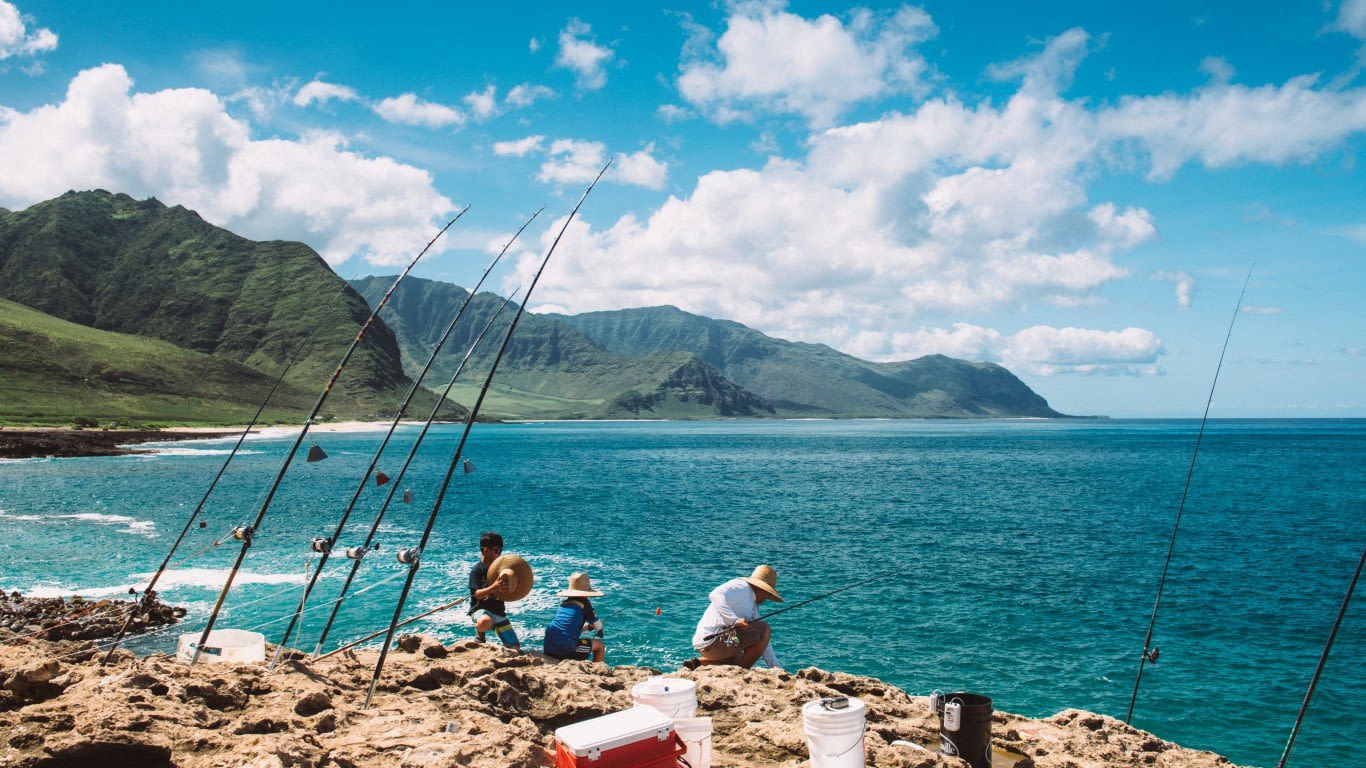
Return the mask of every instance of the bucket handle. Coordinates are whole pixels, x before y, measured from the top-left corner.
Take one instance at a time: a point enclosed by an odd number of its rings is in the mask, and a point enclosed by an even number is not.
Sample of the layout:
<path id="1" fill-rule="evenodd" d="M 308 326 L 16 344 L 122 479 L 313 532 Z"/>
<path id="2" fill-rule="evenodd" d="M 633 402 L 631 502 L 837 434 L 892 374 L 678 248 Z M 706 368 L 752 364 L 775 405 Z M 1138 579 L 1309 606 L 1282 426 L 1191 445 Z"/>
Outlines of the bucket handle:
<path id="1" fill-rule="evenodd" d="M 823 753 L 819 756 L 823 758 L 838 758 L 845 755 L 864 742 L 866 736 L 866 732 L 861 732 L 858 737 L 849 747 L 837 753 L 833 754 Z M 808 750 L 814 752 L 811 741 L 808 737 Z M 814 753 L 812 756 L 815 757 Z"/>

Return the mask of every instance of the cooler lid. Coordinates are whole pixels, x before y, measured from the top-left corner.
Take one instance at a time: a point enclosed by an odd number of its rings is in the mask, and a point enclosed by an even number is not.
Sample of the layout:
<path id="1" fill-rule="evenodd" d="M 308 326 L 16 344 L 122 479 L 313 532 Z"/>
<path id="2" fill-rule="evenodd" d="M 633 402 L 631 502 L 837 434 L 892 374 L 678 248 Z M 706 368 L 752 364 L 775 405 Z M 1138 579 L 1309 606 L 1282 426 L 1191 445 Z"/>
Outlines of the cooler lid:
<path id="1" fill-rule="evenodd" d="M 662 741 L 670 738 L 674 730 L 672 720 L 652 707 L 639 706 L 562 727 L 555 731 L 555 739 L 577 756 L 587 756 L 594 752 L 600 752 L 651 738 Z"/>
<path id="2" fill-rule="evenodd" d="M 866 704 L 858 697 L 830 697 L 807 702 L 802 708 L 803 716 L 805 720 L 813 722 L 843 722 L 849 720 L 857 720 L 866 717 Z"/>

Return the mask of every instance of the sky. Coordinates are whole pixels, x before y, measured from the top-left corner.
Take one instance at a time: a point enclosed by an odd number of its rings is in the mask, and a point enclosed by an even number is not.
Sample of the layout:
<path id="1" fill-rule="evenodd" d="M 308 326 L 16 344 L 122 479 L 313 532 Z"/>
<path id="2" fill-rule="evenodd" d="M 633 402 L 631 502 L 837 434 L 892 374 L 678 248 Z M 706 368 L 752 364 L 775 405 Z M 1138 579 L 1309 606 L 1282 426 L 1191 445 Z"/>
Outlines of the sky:
<path id="1" fill-rule="evenodd" d="M 525 283 L 583 188 L 610 157 L 615 164 L 566 234 L 530 304 L 533 309 L 579 312 L 666 304 L 884 362 L 937 353 L 1004 364 L 1064 413 L 1141 417 L 1198 417 L 1244 280 L 1251 274 L 1214 401 L 1213 417 L 1366 417 L 1366 185 L 1358 165 L 1366 124 L 1366 0 L 1269 4 L 1221 2 L 835 4 L 764 2 L 650 4 L 592 3 L 433 8 L 431 3 L 133 4 L 0 0 L 0 206 L 17 210 L 72 189 L 103 188 L 193 208 L 209 221 L 252 238 L 304 240 L 344 277 L 393 273 L 461 206 L 471 210 L 413 273 L 469 286 L 527 216 L 548 204 L 492 281 L 503 293 Z"/>

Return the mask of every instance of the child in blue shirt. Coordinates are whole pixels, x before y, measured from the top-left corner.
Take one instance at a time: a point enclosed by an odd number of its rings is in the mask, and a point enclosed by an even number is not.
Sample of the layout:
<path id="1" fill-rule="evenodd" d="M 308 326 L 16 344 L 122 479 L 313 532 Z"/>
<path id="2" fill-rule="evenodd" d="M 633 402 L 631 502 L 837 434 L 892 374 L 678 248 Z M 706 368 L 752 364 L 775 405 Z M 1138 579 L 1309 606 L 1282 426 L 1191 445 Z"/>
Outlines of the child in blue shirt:
<path id="1" fill-rule="evenodd" d="M 569 588 L 558 593 L 564 600 L 545 632 L 543 652 L 548 656 L 559 659 L 605 661 L 605 644 L 601 639 L 582 637 L 584 630 L 601 630 L 602 626 L 588 598 L 601 597 L 604 593 L 594 590 L 586 573 L 574 573 L 569 580 Z"/>

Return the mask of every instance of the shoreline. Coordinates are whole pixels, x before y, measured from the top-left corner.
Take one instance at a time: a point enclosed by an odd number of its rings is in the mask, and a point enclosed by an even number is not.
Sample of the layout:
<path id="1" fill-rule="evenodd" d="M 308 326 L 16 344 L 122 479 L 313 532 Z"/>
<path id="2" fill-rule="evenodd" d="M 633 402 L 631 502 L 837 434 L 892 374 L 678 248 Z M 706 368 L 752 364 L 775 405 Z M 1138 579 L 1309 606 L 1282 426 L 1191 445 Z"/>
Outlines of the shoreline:
<path id="1" fill-rule="evenodd" d="M 370 709 L 361 708 L 377 651 L 359 650 L 308 664 L 294 651 L 269 676 L 261 664 L 202 663 L 191 668 L 164 653 L 140 657 L 120 649 L 109 666 L 99 666 L 99 650 L 93 643 L 45 642 L 0 648 L 0 677 L 5 677 L 10 706 L 0 707 L 0 729 L 11 735 L 0 747 L 0 765 L 27 768 L 99 758 L 101 764 L 177 765 L 192 768 L 227 765 L 466 766 L 473 768 L 546 768 L 553 765 L 554 729 L 632 706 L 631 686 L 661 672 L 650 668 L 549 660 L 539 654 L 465 640 L 448 644 L 427 636 L 401 635 L 393 648 Z M 874 679 L 811 668 L 794 671 L 707 667 L 666 674 L 697 683 L 698 715 L 712 718 L 714 768 L 785 768 L 807 762 L 801 705 L 824 697 L 856 696 L 869 707 L 864 749 L 869 768 L 965 768 L 965 761 L 939 756 L 938 719 L 928 713 L 927 699 Z M 1226 757 L 1181 746 L 1107 716 L 1070 708 L 1048 717 L 1029 718 L 998 710 L 992 716 L 993 764 L 999 768 L 1100 768 L 1148 764 L 1157 768 L 1236 768 Z"/>

